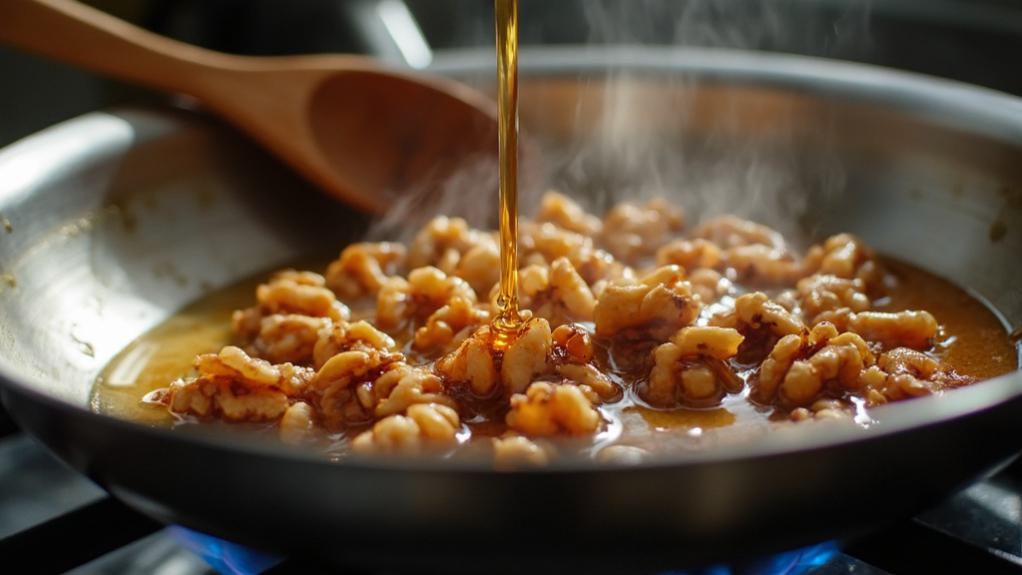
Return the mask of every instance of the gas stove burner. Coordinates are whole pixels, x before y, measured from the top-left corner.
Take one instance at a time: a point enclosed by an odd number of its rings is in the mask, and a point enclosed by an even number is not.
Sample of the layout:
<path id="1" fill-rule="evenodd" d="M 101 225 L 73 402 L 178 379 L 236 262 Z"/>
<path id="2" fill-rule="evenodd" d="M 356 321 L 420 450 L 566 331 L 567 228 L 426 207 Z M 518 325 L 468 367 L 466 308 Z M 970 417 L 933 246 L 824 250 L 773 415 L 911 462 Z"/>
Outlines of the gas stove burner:
<path id="1" fill-rule="evenodd" d="M 198 556 L 220 575 L 257 575 L 277 565 L 283 561 L 282 557 L 250 548 L 179 526 L 172 526 L 167 529 L 168 533 L 184 547 Z"/>
<path id="2" fill-rule="evenodd" d="M 258 575 L 284 562 L 283 557 L 247 547 L 179 526 L 167 528 L 172 537 L 222 575 Z M 696 570 L 672 570 L 650 575 L 801 575 L 810 573 L 813 569 L 824 565 L 840 552 L 835 542 L 826 542 L 801 549 L 781 553 L 768 557 L 732 566 L 720 564 Z"/>

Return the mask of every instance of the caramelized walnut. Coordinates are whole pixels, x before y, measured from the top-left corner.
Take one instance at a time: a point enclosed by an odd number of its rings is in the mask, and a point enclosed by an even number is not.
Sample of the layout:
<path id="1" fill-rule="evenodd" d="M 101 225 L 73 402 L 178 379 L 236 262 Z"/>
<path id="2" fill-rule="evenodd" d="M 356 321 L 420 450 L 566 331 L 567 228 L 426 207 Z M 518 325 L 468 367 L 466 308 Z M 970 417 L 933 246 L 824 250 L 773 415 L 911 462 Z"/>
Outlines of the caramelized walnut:
<path id="1" fill-rule="evenodd" d="M 658 339 L 665 339 L 680 328 L 689 324 L 699 315 L 700 303 L 693 293 L 690 284 L 684 280 L 683 270 L 677 266 L 663 266 L 640 280 L 620 280 L 607 285 L 597 302 L 594 311 L 594 318 L 597 336 L 611 337 L 627 330 L 631 332 L 642 332 L 642 336 Z"/>
<path id="2" fill-rule="evenodd" d="M 642 258 L 651 256 L 676 233 L 684 227 L 684 211 L 662 198 L 656 198 L 642 205 L 627 203 L 620 203 L 610 210 L 604 218 L 603 233 L 600 237 L 602 245 L 617 258 L 627 262 L 634 262 Z"/>
<path id="3" fill-rule="evenodd" d="M 587 236 L 594 237 L 602 231 L 602 222 L 596 217 L 588 213 L 575 202 L 566 196 L 554 191 L 548 191 L 543 197 L 540 203 L 540 208 L 536 218 L 539 223 L 548 222 L 568 231 Z"/>
<path id="4" fill-rule="evenodd" d="M 531 436 L 551 436 L 559 434 L 581 435 L 596 432 L 602 421 L 599 413 L 582 391 L 575 385 L 555 385 L 544 382 L 530 384 L 525 394 L 516 394 L 511 397 L 510 408 L 506 419 L 509 428 Z"/>
<path id="5" fill-rule="evenodd" d="M 416 404 L 408 407 L 405 415 L 390 415 L 378 421 L 371 429 L 360 434 L 352 442 L 352 448 L 356 453 L 365 454 L 373 453 L 410 454 L 417 453 L 427 447 L 441 447 L 455 444 L 460 423 L 457 411 L 445 405 L 433 404 Z"/>
<path id="6" fill-rule="evenodd" d="M 705 407 L 717 405 L 727 392 L 739 392 L 743 384 L 726 361 L 736 355 L 744 337 L 736 330 L 729 328 L 692 326 L 681 329 L 670 341 L 658 347 L 654 353 L 654 366 L 650 374 L 648 384 L 640 390 L 642 397 L 651 404 L 663 407 L 673 407 L 679 404 L 695 407 Z"/>
<path id="7" fill-rule="evenodd" d="M 477 300 L 474 290 L 462 279 L 456 276 L 450 276 L 435 267 L 425 267 L 416 269 L 409 273 L 407 280 L 399 277 L 392 278 L 385 283 L 378 294 L 376 324 L 385 331 L 397 331 L 410 323 L 415 324 L 424 322 L 434 313 L 458 297 L 474 304 Z"/>
<path id="8" fill-rule="evenodd" d="M 325 278 L 326 286 L 342 299 L 352 300 L 367 296 L 374 296 L 388 279 L 397 273 L 406 256 L 405 247 L 401 244 L 389 242 L 359 243 L 350 245 L 343 250 L 338 258 L 327 267 Z"/>

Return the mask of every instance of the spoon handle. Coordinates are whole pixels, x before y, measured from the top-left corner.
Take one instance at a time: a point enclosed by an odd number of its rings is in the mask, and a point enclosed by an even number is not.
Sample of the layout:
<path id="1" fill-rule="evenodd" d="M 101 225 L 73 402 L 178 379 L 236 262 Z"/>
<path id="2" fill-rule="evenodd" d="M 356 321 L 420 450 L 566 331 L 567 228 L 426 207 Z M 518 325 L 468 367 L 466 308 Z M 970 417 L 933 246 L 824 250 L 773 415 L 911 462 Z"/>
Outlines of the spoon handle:
<path id="1" fill-rule="evenodd" d="M 226 68 L 231 68 L 241 58 L 199 48 L 157 35 L 72 0 L 0 0 L 0 42 L 89 70 L 166 91 L 181 92 L 202 98 L 211 79 Z"/>

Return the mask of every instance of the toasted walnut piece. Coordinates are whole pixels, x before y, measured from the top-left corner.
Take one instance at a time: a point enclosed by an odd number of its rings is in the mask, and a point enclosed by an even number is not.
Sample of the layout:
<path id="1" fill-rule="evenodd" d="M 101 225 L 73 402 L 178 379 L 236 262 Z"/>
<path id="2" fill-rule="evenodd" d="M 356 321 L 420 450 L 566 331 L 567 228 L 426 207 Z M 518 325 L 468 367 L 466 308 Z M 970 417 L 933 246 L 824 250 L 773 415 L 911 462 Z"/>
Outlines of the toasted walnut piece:
<path id="1" fill-rule="evenodd" d="M 279 424 L 279 437 L 283 442 L 291 444 L 299 444 L 305 441 L 310 435 L 314 429 L 313 412 L 311 406 L 304 402 L 298 402 L 287 408 L 282 417 Z"/>
<path id="2" fill-rule="evenodd" d="M 681 209 L 672 205 L 663 198 L 656 198 L 641 206 L 629 203 L 620 203 L 610 210 L 604 218 L 601 242 L 611 254 L 622 260 L 630 262 L 654 254 L 659 247 L 672 238 L 673 234 L 681 230 L 684 224 L 684 215 Z"/>
<path id="3" fill-rule="evenodd" d="M 627 329 L 639 329 L 649 331 L 646 335 L 656 338 L 665 337 L 695 320 L 700 310 L 700 303 L 691 290 L 691 285 L 683 280 L 683 271 L 677 266 L 664 266 L 638 281 L 630 280 L 619 280 L 608 285 L 601 294 L 593 311 L 597 334 L 602 337 L 611 337 Z"/>
<path id="4" fill-rule="evenodd" d="M 555 372 L 567 381 L 577 384 L 587 396 L 593 404 L 603 401 L 610 401 L 620 397 L 623 392 L 611 379 L 592 364 L 569 364 L 556 365 Z M 587 393 L 590 389 L 595 395 Z"/>
<path id="5" fill-rule="evenodd" d="M 460 344 L 456 350 L 440 358 L 436 363 L 437 371 L 452 382 L 468 383 L 473 393 L 479 396 L 487 396 L 493 392 L 499 380 L 499 375 L 492 356 L 491 349 L 493 337 L 488 326 L 480 328 L 471 336 Z"/>
<path id="6" fill-rule="evenodd" d="M 856 392 L 863 387 L 862 373 L 875 363 L 875 359 L 866 342 L 855 333 L 839 333 L 833 325 L 824 322 L 815 326 L 806 336 L 788 335 L 778 341 L 760 367 L 757 377 L 753 379 L 753 398 L 762 403 L 772 403 L 776 396 L 784 405 L 805 406 L 819 398 L 826 385 L 833 384 L 843 391 Z"/>
<path id="7" fill-rule="evenodd" d="M 694 270 L 689 274 L 687 279 L 691 285 L 693 293 L 699 296 L 700 301 L 704 304 L 710 304 L 733 291 L 733 283 L 716 270 L 705 268 L 700 268 Z"/>
<path id="8" fill-rule="evenodd" d="M 760 244 L 752 244 L 743 246 L 738 246 L 724 250 L 723 259 L 726 266 L 734 270 L 737 275 L 741 280 L 759 285 L 781 286 L 791 284 L 804 276 L 802 264 L 793 254 L 784 249 Z"/>
<path id="9" fill-rule="evenodd" d="M 729 215 L 713 218 L 702 223 L 693 230 L 693 237 L 709 240 L 721 248 L 726 249 L 750 245 L 762 245 L 782 250 L 786 247 L 782 234 L 766 226 L 734 216 Z"/>
<path id="10" fill-rule="evenodd" d="M 324 278 L 318 274 L 288 270 L 273 276 L 270 281 L 257 287 L 256 294 L 259 307 L 267 314 L 297 314 L 318 317 L 326 317 L 337 321 L 347 319 L 350 313 L 344 305 L 336 299 L 332 291 L 326 288 Z"/>
<path id="11" fill-rule="evenodd" d="M 554 385 L 544 382 L 537 382 L 529 386 L 525 394 L 514 394 L 510 402 L 511 407 L 506 419 L 508 426 L 512 429 L 528 435 L 537 436 L 550 436 L 560 434 L 571 434 L 576 435 L 596 432 L 602 420 L 598 411 L 594 408 L 584 394 L 576 385 Z"/>
<path id="12" fill-rule="evenodd" d="M 262 317 L 258 334 L 246 350 L 250 354 L 267 360 L 273 363 L 309 363 L 313 358 L 313 353 L 321 331 L 329 329 L 332 324 L 331 319 L 292 314 L 275 314 Z"/>
<path id="13" fill-rule="evenodd" d="M 714 268 L 721 264 L 723 255 L 719 247 L 714 243 L 704 239 L 697 238 L 692 240 L 682 239 L 673 241 L 663 246 L 657 251 L 656 262 L 658 266 L 662 266 L 674 264 L 690 271 L 700 268 Z"/>
<path id="14" fill-rule="evenodd" d="M 797 295 L 801 306 L 803 317 L 811 324 L 817 323 L 825 318 L 825 314 L 831 314 L 845 308 L 852 312 L 861 312 L 869 309 L 871 305 L 870 299 L 866 294 L 866 287 L 863 280 L 856 278 L 848 279 L 826 274 L 816 274 L 800 280 L 797 285 Z"/>
<path id="15" fill-rule="evenodd" d="M 289 395 L 299 393 L 313 377 L 313 371 L 307 368 L 299 367 L 287 363 L 274 365 L 264 360 L 251 357 L 238 347 L 226 346 L 217 354 L 204 354 L 196 357 L 195 364 L 200 378 L 220 378 L 229 380 L 250 390 L 269 388 L 277 389 Z"/>
<path id="16" fill-rule="evenodd" d="M 359 434 L 351 443 L 353 451 L 360 454 L 378 453 L 411 454 L 420 452 L 424 447 L 450 445 L 456 442 L 456 435 L 460 422 L 456 411 L 445 405 L 431 404 L 417 404 L 409 407 L 405 415 L 390 415 L 377 422 L 372 429 Z"/>
<path id="17" fill-rule="evenodd" d="M 240 348 L 229 346 L 224 348 L 217 354 L 198 355 L 195 362 L 199 377 L 173 383 L 165 394 L 164 400 L 172 412 L 207 417 L 219 416 L 231 421 L 272 421 L 282 417 L 289 404 L 288 396 L 304 391 L 313 374 L 312 370 L 287 364 L 273 365 L 263 360 L 250 357 Z"/>
<path id="18" fill-rule="evenodd" d="M 455 401 L 444 394 L 444 388 L 442 379 L 423 368 L 410 366 L 400 363 L 393 365 L 372 384 L 372 397 L 363 402 L 375 405 L 375 417 L 382 417 L 402 412 L 414 405 L 428 403 L 442 405 L 452 408 L 458 407 Z"/>
<path id="19" fill-rule="evenodd" d="M 587 284 L 576 271 L 567 258 L 559 258 L 549 267 L 534 265 L 522 269 L 519 274 L 521 306 L 532 311 L 535 316 L 545 318 L 554 326 L 576 321 L 591 321 L 596 300 Z M 496 308 L 496 298 L 499 294 L 498 286 L 494 286 L 491 295 L 491 308 Z"/>
<path id="20" fill-rule="evenodd" d="M 380 290 L 377 300 L 377 324 L 380 328 L 388 331 L 398 329 L 410 322 L 422 322 L 457 296 L 471 303 L 477 302 L 474 290 L 461 278 L 448 275 L 435 267 L 426 267 L 413 270 L 409 275 L 407 280 L 400 278 L 390 278 Z"/>
<path id="21" fill-rule="evenodd" d="M 738 331 L 728 328 L 691 326 L 681 329 L 670 341 L 660 346 L 654 351 L 654 366 L 650 373 L 648 384 L 639 390 L 643 398 L 657 406 L 672 407 L 679 403 L 695 407 L 705 407 L 718 404 L 727 392 L 740 390 L 741 381 L 724 361 L 734 356 L 744 338 Z"/>
<path id="22" fill-rule="evenodd" d="M 478 296 L 485 296 L 492 287 L 496 285 L 500 278 L 500 269 L 501 263 L 497 244 L 490 242 L 469 249 L 461 258 L 455 270 L 455 275 L 465 280 L 473 289 Z"/>
<path id="23" fill-rule="evenodd" d="M 359 243 L 348 246 L 341 253 L 339 257 L 328 266 L 325 278 L 326 286 L 340 298 L 350 300 L 375 295 L 389 277 L 396 274 L 406 255 L 406 249 L 402 244 L 387 242 Z"/>
<path id="24" fill-rule="evenodd" d="M 356 350 L 396 355 L 393 359 L 398 359 L 396 343 L 391 337 L 377 329 L 367 322 L 361 321 L 352 323 L 344 322 L 333 323 L 329 328 L 320 331 L 313 352 L 314 365 L 320 369 L 329 359 L 342 352 Z"/>
<path id="25" fill-rule="evenodd" d="M 933 338 L 937 335 L 938 325 L 936 319 L 927 311 L 903 311 L 898 313 L 875 312 L 865 312 L 854 314 L 850 317 L 847 327 L 850 331 L 857 333 L 867 340 L 879 342 L 888 348 L 895 347 L 908 347 L 916 349 L 925 349 L 932 344 Z"/>
<path id="26" fill-rule="evenodd" d="M 804 325 L 785 308 L 770 300 L 767 295 L 761 292 L 747 293 L 735 299 L 735 309 L 731 312 L 715 316 L 711 319 L 710 323 L 715 326 L 736 328 L 745 335 L 754 330 L 764 329 L 777 336 L 782 337 L 786 335 L 799 334 L 807 331 Z"/>
<path id="27" fill-rule="evenodd" d="M 543 263 L 548 263 L 563 257 L 569 258 L 573 263 L 577 263 L 579 259 L 592 253 L 595 249 L 590 238 L 558 227 L 549 223 L 538 223 L 525 221 L 520 224 L 519 250 L 524 259 L 536 255 L 541 256 Z"/>
<path id="28" fill-rule="evenodd" d="M 320 415 L 323 425 L 331 430 L 341 429 L 352 424 L 366 423 L 371 420 L 374 407 L 374 397 L 371 392 L 376 376 L 388 366 L 397 361 L 394 355 L 384 354 L 376 350 L 362 351 L 343 351 L 328 359 L 317 373 L 311 384 L 309 397 Z"/>
<path id="29" fill-rule="evenodd" d="M 493 438 L 493 443 L 495 466 L 498 469 L 508 470 L 523 467 L 533 467 L 546 465 L 550 458 L 550 453 L 542 447 L 525 437 L 519 436 L 512 436 L 503 438 Z"/>
<path id="30" fill-rule="evenodd" d="M 964 379 L 945 369 L 937 360 L 922 352 L 902 347 L 889 350 L 880 356 L 877 365 L 879 373 L 874 372 L 863 378 L 865 384 L 869 389 L 868 399 L 871 405 L 928 395 L 938 392 L 947 385 L 961 383 Z"/>
<path id="31" fill-rule="evenodd" d="M 288 398 L 286 394 L 273 388 L 246 390 L 242 394 L 237 392 L 231 379 L 201 377 L 195 380 L 174 382 L 168 390 L 168 408 L 173 413 L 194 415 L 200 417 L 213 417 L 218 416 L 230 421 L 248 421 L 253 422 L 274 421 L 283 415 L 288 406 Z"/>
<path id="32" fill-rule="evenodd" d="M 810 408 L 800 407 L 791 411 L 790 418 L 793 421 L 805 421 L 814 420 L 821 421 L 825 420 L 844 421 L 850 420 L 852 417 L 847 405 L 837 400 L 818 400 L 812 404 Z"/>
<path id="33" fill-rule="evenodd" d="M 416 236 L 410 247 L 407 260 L 408 267 L 413 269 L 429 266 L 435 266 L 447 274 L 454 274 L 463 256 L 471 250 L 487 243 L 494 244 L 495 240 L 490 234 L 470 227 L 464 219 L 440 216 L 430 221 Z"/>
<path id="34" fill-rule="evenodd" d="M 554 191 L 548 191 L 542 198 L 539 211 L 536 218 L 537 222 L 549 222 L 569 231 L 592 237 L 598 235 L 602 229 L 602 222 L 596 217 L 588 213 L 575 202 L 566 196 Z"/>
<path id="35" fill-rule="evenodd" d="M 527 322 L 521 331 L 504 352 L 500 370 L 500 377 L 505 389 L 508 393 L 519 393 L 525 390 L 536 376 L 547 371 L 549 353 L 551 349 L 552 337 L 549 323 L 542 318 L 533 318 Z"/>
<path id="36" fill-rule="evenodd" d="M 649 452 L 643 448 L 626 445 L 612 445 L 602 449 L 597 453 L 596 458 L 600 463 L 627 465 L 632 465 L 640 463 L 649 457 Z"/>
<path id="37" fill-rule="evenodd" d="M 871 290 L 879 287 L 883 279 L 883 270 L 872 250 L 860 239 L 850 234 L 839 234 L 829 238 L 822 244 L 811 247 L 806 256 L 804 266 L 808 272 L 830 275 L 846 279 L 858 278 L 863 281 L 866 288 Z"/>
<path id="38" fill-rule="evenodd" d="M 489 319 L 489 313 L 484 309 L 476 307 L 475 303 L 460 297 L 454 297 L 445 305 L 439 309 L 429 317 L 425 325 L 416 331 L 413 343 L 413 347 L 420 352 L 427 353 L 435 350 L 448 351 L 450 346 L 455 342 L 458 335 L 466 330 L 485 324 Z"/>
<path id="39" fill-rule="evenodd" d="M 761 365 L 757 378 L 753 381 L 752 397 L 761 403 L 768 404 L 772 402 L 782 381 L 794 362 L 803 351 L 804 343 L 802 335 L 788 335 L 779 339 Z"/>

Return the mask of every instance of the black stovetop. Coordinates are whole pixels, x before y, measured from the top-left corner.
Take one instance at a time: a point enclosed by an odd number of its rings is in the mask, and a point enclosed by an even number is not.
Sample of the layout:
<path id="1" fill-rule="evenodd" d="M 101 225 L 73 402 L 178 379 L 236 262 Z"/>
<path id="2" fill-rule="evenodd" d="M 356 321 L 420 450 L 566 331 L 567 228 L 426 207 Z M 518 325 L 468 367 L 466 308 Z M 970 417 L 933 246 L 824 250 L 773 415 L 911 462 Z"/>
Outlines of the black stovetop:
<path id="1" fill-rule="evenodd" d="M 132 574 L 186 575 L 216 573 L 293 573 L 312 574 L 338 572 L 355 575 L 376 575 L 361 568 L 327 567 L 307 558 L 274 557 L 176 527 L 165 527 L 121 505 L 84 477 L 60 463 L 31 438 L 19 432 L 0 410 L 0 560 L 4 566 L 33 565 L 17 573 Z M 995 476 L 949 497 L 943 504 L 912 519 L 889 525 L 866 537 L 854 541 L 830 542 L 737 567 L 716 567 L 687 571 L 681 566 L 670 573 L 767 575 L 773 573 L 820 575 L 865 575 L 923 573 L 1022 573 L 1022 464 L 1014 464 Z M 570 571 L 570 558 L 562 558 L 554 572 Z"/>

